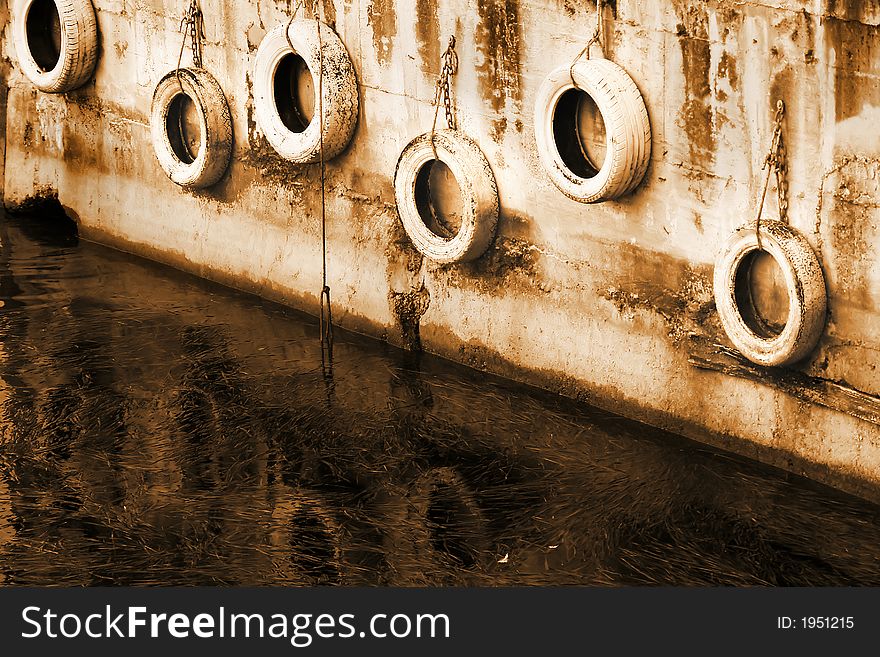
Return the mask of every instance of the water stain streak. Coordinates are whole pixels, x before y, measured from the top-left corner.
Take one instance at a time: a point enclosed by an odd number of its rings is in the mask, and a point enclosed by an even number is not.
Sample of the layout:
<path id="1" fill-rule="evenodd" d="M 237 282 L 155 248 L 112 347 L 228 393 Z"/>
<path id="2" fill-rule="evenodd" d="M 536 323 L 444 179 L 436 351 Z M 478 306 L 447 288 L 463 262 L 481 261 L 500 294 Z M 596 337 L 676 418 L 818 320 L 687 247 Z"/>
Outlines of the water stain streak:
<path id="1" fill-rule="evenodd" d="M 477 5 L 479 20 L 475 33 L 478 53 L 482 56 L 482 61 L 477 66 L 480 82 L 480 90 L 483 98 L 497 114 L 504 111 L 508 100 L 514 101 L 517 105 L 521 104 L 522 94 L 520 50 L 522 39 L 520 14 L 518 0 L 478 0 Z M 497 140 L 506 126 L 506 121 L 503 117 L 495 122 L 495 136 Z"/>
<path id="2" fill-rule="evenodd" d="M 394 43 L 397 36 L 397 18 L 394 0 L 373 0 L 367 10 L 368 23 L 372 29 L 374 46 L 378 63 L 387 65 L 391 62 Z"/>

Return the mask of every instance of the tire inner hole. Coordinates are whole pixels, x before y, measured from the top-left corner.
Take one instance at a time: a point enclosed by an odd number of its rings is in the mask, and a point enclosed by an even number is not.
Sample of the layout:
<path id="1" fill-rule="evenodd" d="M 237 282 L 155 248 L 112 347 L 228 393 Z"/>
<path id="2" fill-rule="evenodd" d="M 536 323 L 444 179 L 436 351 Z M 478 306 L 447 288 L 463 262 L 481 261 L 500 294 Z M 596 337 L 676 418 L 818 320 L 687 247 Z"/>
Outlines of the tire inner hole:
<path id="1" fill-rule="evenodd" d="M 592 97 L 580 89 L 572 88 L 563 93 L 558 102 L 553 117 L 553 132 L 555 144 L 564 163 L 569 170 L 580 178 L 591 178 L 597 175 L 604 163 L 607 155 L 607 136 L 605 122 L 599 109 Z"/>
<path id="2" fill-rule="evenodd" d="M 57 65 L 60 59 L 62 39 L 62 30 L 60 18 L 54 0 L 36 0 L 31 6 L 27 14 L 25 27 L 28 45 L 31 55 L 42 72 L 52 71 Z"/>
<path id="3" fill-rule="evenodd" d="M 201 148 L 203 139 L 200 117 L 196 106 L 191 97 L 184 93 L 180 93 L 172 99 L 166 118 L 166 130 L 172 150 L 178 159 L 185 164 L 192 164 L 197 158 Z"/>
<path id="4" fill-rule="evenodd" d="M 274 77 L 274 92 L 276 108 L 283 123 L 288 130 L 295 133 L 301 133 L 306 130 L 314 117 L 315 109 L 315 89 L 313 77 L 303 58 L 296 54 L 290 53 L 282 58 L 279 64 Z"/>
<path id="5" fill-rule="evenodd" d="M 772 339 L 780 335 L 786 326 L 789 310 L 789 296 L 782 270 L 773 256 L 766 251 L 756 250 L 746 256 L 739 265 L 735 277 L 735 297 L 740 314 L 747 326 L 758 336 L 765 339 Z"/>
<path id="6" fill-rule="evenodd" d="M 417 175 L 415 189 L 416 205 L 422 220 L 432 233 L 444 239 L 453 239 L 461 229 L 464 204 L 460 185 L 447 165 L 441 161 L 432 159 L 423 166 Z"/>

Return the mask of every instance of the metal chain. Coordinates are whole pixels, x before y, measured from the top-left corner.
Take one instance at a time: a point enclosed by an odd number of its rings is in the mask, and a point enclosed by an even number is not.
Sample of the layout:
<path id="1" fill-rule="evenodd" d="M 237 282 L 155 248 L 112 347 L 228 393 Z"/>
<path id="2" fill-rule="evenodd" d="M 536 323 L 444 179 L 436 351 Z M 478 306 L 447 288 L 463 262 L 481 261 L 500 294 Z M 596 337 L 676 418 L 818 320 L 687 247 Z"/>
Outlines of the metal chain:
<path id="1" fill-rule="evenodd" d="M 439 160 L 434 142 L 441 101 L 444 105 L 447 125 L 450 130 L 456 130 L 457 126 L 452 95 L 451 79 L 458 72 L 459 60 L 455 48 L 456 42 L 455 35 L 449 39 L 449 44 L 441 59 L 441 70 L 436 85 L 434 104 L 434 115 L 431 133 L 431 143 L 435 158 Z"/>
<path id="2" fill-rule="evenodd" d="M 203 14 L 200 8 L 198 0 L 191 0 L 185 14 L 181 20 L 179 31 L 183 35 L 175 74 L 181 94 L 186 95 L 180 75 L 183 53 L 189 37 L 194 67 L 203 68 L 202 47 L 202 41 L 205 37 L 204 32 L 204 23 Z M 178 112 L 178 128 L 182 144 L 190 160 L 195 160 L 198 153 L 193 153 L 187 140 L 182 137 L 185 133 L 183 112 Z"/>
<path id="3" fill-rule="evenodd" d="M 596 5 L 596 27 L 590 39 L 587 44 L 573 61 L 570 68 L 570 74 L 573 83 L 575 83 L 573 70 L 576 63 L 585 56 L 589 61 L 591 46 L 598 44 L 603 30 L 603 10 L 604 0 L 597 0 Z"/>
<path id="4" fill-rule="evenodd" d="M 769 152 L 762 166 L 762 171 L 766 169 L 767 173 L 764 184 L 755 224 L 756 239 L 758 248 L 762 248 L 760 229 L 762 215 L 771 176 L 775 173 L 777 184 L 777 192 L 779 212 L 779 220 L 787 223 L 788 203 L 788 190 L 786 152 L 782 130 L 782 126 L 785 113 L 785 105 L 782 100 L 778 100 L 773 135 Z"/>
<path id="5" fill-rule="evenodd" d="M 780 221 L 787 223 L 788 219 L 788 188 L 787 175 L 788 171 L 787 160 L 787 153 L 785 145 L 784 137 L 781 132 L 781 123 L 778 141 L 775 162 L 777 186 L 778 203 L 779 207 Z"/>
<path id="6" fill-rule="evenodd" d="M 181 20 L 179 30 L 183 36 L 179 54 L 177 67 L 178 77 L 181 66 L 183 53 L 188 37 L 190 42 L 193 60 L 193 65 L 197 68 L 203 68 L 203 47 L 202 42 L 205 37 L 204 28 L 204 17 L 198 0 L 190 0 L 190 3 L 185 14 Z"/>
<path id="7" fill-rule="evenodd" d="M 321 207 L 322 255 L 322 286 L 320 294 L 320 336 L 322 347 L 322 359 L 327 348 L 332 363 L 333 325 L 332 318 L 331 289 L 328 284 L 327 245 L 326 179 L 326 170 L 323 99 L 324 77 L 324 53 L 320 7 L 320 0 L 312 0 L 310 8 L 316 24 L 316 28 L 318 44 L 318 104 L 316 108 L 318 120 L 320 153 Z M 285 33 L 290 49 L 296 53 L 296 49 L 290 38 L 290 28 L 299 12 L 306 4 L 305 0 L 300 0 L 293 11 Z"/>
<path id="8" fill-rule="evenodd" d="M 298 14 L 300 10 L 306 6 L 306 0 L 298 0 L 298 1 L 294 8 L 292 13 L 290 22 L 287 27 L 291 24 Z M 312 0 L 310 7 L 312 15 L 317 18 L 319 17 L 319 0 Z"/>

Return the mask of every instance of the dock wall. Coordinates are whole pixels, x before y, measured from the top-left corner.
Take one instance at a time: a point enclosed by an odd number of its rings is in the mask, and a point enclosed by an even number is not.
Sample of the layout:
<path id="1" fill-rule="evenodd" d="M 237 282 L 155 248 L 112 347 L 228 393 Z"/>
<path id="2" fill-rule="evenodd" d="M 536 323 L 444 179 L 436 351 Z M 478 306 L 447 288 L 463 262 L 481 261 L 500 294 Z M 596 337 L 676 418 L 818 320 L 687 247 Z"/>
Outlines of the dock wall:
<path id="1" fill-rule="evenodd" d="M 596 24 L 594 3 L 560 0 L 324 0 L 323 13 L 350 53 L 359 82 L 360 116 L 351 146 L 327 165 L 328 269 L 335 321 L 341 326 L 554 390 L 876 499 L 880 498 L 880 70 L 880 2 L 818 0 L 606 2 L 602 52 L 629 72 L 645 99 L 653 133 L 652 158 L 645 181 L 631 196 L 590 206 L 569 200 L 551 183 L 537 158 L 533 107 L 540 83 L 552 69 L 574 60 Z M 290 16 L 291 1 L 200 2 L 205 13 L 205 67 L 219 80 L 232 111 L 235 140 L 232 166 L 218 185 L 192 193 L 173 184 L 158 165 L 151 142 L 149 120 L 153 89 L 177 63 L 183 0 L 94 0 L 100 31 L 99 63 L 93 82 L 64 96 L 39 93 L 18 67 L 8 21 L 3 38 L 7 84 L 4 192 L 8 207 L 54 195 L 80 225 L 81 235 L 317 314 L 321 280 L 320 174 L 318 165 L 296 166 L 276 156 L 254 120 L 253 68 L 262 36 Z M 755 221 L 777 100 L 785 100 L 790 223 L 816 250 L 828 283 L 829 320 L 819 346 L 806 361 L 784 369 L 760 369 L 734 354 L 715 313 L 711 275 L 719 251 L 735 228 Z M 501 208 L 497 237 L 485 256 L 469 265 L 434 265 L 413 249 L 398 219 L 393 192 L 394 165 L 407 142 L 430 129 L 441 52 L 454 33 L 461 65 L 453 85 L 460 128 L 479 144 L 497 179 Z M 777 212 L 772 188 L 767 216 Z"/>

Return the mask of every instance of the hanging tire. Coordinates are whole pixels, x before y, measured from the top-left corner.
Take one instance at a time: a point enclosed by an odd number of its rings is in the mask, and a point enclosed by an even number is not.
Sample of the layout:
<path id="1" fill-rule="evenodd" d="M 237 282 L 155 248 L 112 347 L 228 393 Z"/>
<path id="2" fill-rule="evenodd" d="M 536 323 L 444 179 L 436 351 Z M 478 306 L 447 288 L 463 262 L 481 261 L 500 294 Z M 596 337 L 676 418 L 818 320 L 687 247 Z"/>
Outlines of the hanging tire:
<path id="1" fill-rule="evenodd" d="M 438 263 L 450 263 L 470 261 L 479 258 L 487 249 L 494 238 L 500 210 L 496 180 L 488 162 L 476 143 L 461 133 L 450 130 L 436 132 L 434 143 L 439 160 L 449 168 L 461 190 L 462 212 L 460 228 L 452 235 L 441 235 L 430 227 L 433 213 L 429 197 L 428 183 L 431 167 L 436 160 L 430 134 L 423 134 L 409 143 L 400 156 L 395 173 L 394 186 L 399 217 L 414 246 L 425 256 Z"/>
<path id="2" fill-rule="evenodd" d="M 567 65 L 556 69 L 546 78 L 539 90 L 535 107 L 535 133 L 539 157 L 552 182 L 568 197 L 583 203 L 593 203 L 615 199 L 632 193 L 644 178 L 651 156 L 652 133 L 644 100 L 636 85 L 624 69 L 609 59 L 578 60 L 573 67 Z M 606 154 L 603 164 L 593 162 L 583 146 L 577 123 L 583 94 L 587 94 L 598 108 L 605 126 L 606 140 Z"/>
<path id="3" fill-rule="evenodd" d="M 318 29 L 314 20 L 296 20 L 289 24 L 280 25 L 267 34 L 258 48 L 254 74 L 254 93 L 256 122 L 270 144 L 280 156 L 292 162 L 306 164 L 319 161 L 321 157 L 321 137 L 320 122 L 316 114 L 320 106 L 319 87 L 323 86 L 323 138 L 324 157 L 326 161 L 340 154 L 350 142 L 356 126 L 359 109 L 358 86 L 353 66 L 344 45 L 336 33 L 326 24 L 321 24 L 321 39 L 318 38 Z M 306 66 L 312 77 L 314 117 L 307 119 L 291 91 L 285 88 L 285 75 L 297 64 Z M 323 56 L 323 85 L 318 82 Z"/>
<path id="4" fill-rule="evenodd" d="M 151 129 L 153 146 L 161 167 L 173 182 L 186 188 L 197 189 L 208 187 L 219 181 L 227 170 L 231 159 L 233 136 L 231 113 L 222 89 L 213 76 L 203 69 L 185 68 L 171 72 L 160 81 L 154 92 L 151 114 Z M 192 143 L 191 136 L 184 129 L 184 108 L 183 101 L 187 98 L 191 101 L 197 115 L 201 139 L 197 147 Z"/>
<path id="5" fill-rule="evenodd" d="M 806 239 L 780 221 L 762 222 L 760 247 L 753 227 L 740 228 L 731 236 L 714 270 L 714 292 L 717 309 L 724 329 L 731 341 L 741 354 L 754 363 L 765 366 L 786 366 L 802 360 L 814 350 L 824 330 L 826 320 L 827 292 L 824 274 L 813 249 Z M 771 330 L 755 310 L 750 290 L 743 290 L 739 277 L 742 267 L 751 265 L 749 258 L 762 251 L 771 255 L 781 270 L 788 293 L 789 309 L 785 325 L 781 330 Z"/>
<path id="6" fill-rule="evenodd" d="M 23 72 L 37 88 L 46 93 L 65 93 L 83 86 L 93 75 L 97 61 L 98 42 L 97 23 L 94 8 L 90 0 L 17 0 L 13 36 L 19 62 Z"/>

